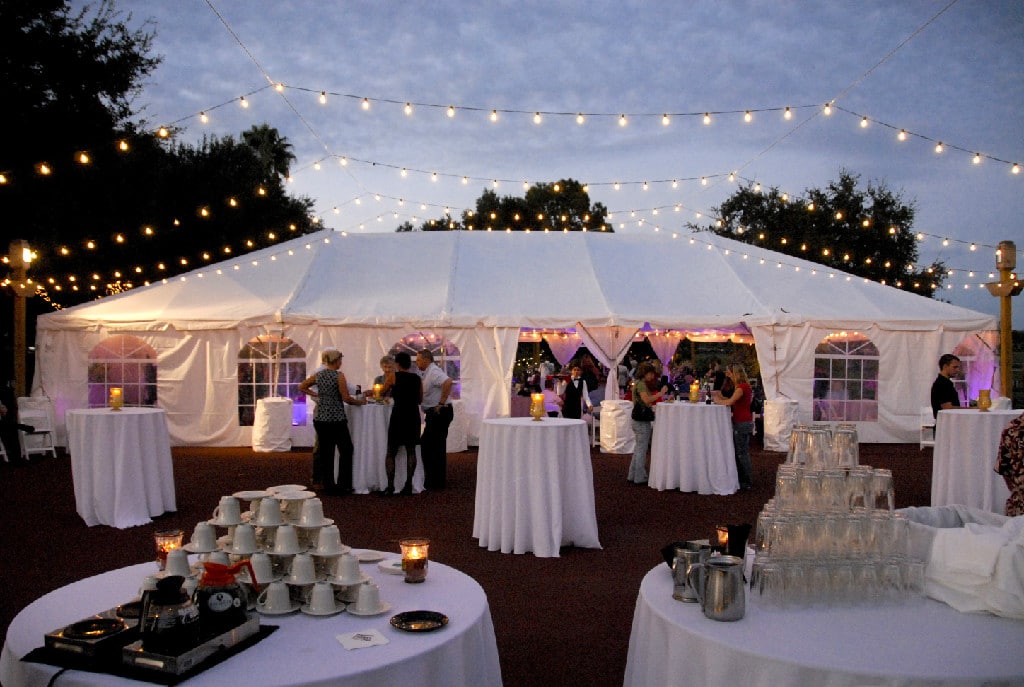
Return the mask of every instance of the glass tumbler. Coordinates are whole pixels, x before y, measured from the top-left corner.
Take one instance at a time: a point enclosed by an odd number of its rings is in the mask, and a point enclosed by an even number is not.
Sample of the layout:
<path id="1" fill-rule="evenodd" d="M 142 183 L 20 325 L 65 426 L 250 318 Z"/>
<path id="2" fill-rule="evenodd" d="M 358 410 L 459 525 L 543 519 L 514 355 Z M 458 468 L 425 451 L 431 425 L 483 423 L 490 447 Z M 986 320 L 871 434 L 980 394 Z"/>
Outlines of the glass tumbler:
<path id="1" fill-rule="evenodd" d="M 872 476 L 871 489 L 873 496 L 873 507 L 877 509 L 889 510 L 890 511 L 894 510 L 894 490 L 891 471 L 887 469 L 875 469 Z"/>

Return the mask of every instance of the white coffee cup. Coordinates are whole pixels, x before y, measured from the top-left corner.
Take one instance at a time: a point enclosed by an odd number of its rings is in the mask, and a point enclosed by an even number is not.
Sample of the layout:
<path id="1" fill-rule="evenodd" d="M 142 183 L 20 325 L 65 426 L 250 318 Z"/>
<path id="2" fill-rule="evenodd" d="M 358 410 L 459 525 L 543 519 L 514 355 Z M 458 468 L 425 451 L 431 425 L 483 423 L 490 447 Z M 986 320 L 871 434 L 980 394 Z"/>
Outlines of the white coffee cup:
<path id="1" fill-rule="evenodd" d="M 256 524 L 263 527 L 280 525 L 284 522 L 281 514 L 280 503 L 276 497 L 264 497 L 261 501 L 258 510 Z"/>
<path id="2" fill-rule="evenodd" d="M 217 548 L 217 540 L 216 531 L 213 526 L 206 522 L 201 522 L 196 524 L 190 540 L 192 547 L 198 551 L 210 551 Z"/>
<path id="3" fill-rule="evenodd" d="M 274 579 L 272 560 L 268 554 L 264 552 L 255 552 L 250 558 L 250 562 L 255 578 L 255 582 L 261 585 L 265 585 Z"/>
<path id="4" fill-rule="evenodd" d="M 330 583 L 321 581 L 314 584 L 310 592 L 308 599 L 308 610 L 313 613 L 318 614 L 328 614 L 337 611 L 337 604 L 334 594 L 334 590 Z"/>
<path id="5" fill-rule="evenodd" d="M 356 604 L 356 610 L 361 613 L 374 613 L 378 611 L 380 606 L 379 591 L 379 587 L 375 584 L 371 582 L 367 582 L 358 586 L 358 592 Z"/>
<path id="6" fill-rule="evenodd" d="M 177 575 L 187 577 L 191 574 L 188 556 L 188 551 L 182 548 L 178 548 L 168 552 L 167 561 L 165 568 L 166 575 L 169 576 Z"/>
<path id="7" fill-rule="evenodd" d="M 345 553 L 340 556 L 337 561 L 336 574 L 337 578 L 351 584 L 355 584 L 360 580 L 359 562 L 357 557 L 350 553 Z"/>
<path id="8" fill-rule="evenodd" d="M 287 581 L 292 584 L 313 584 L 316 580 L 314 560 L 310 554 L 306 553 L 300 553 L 295 555 L 291 563 L 290 574 Z"/>
<path id="9" fill-rule="evenodd" d="M 204 562 L 211 562 L 220 564 L 225 566 L 230 564 L 230 559 L 227 552 L 221 550 L 200 556 L 200 560 Z"/>
<path id="10" fill-rule="evenodd" d="M 340 553 L 342 549 L 339 528 L 335 525 L 330 525 L 319 529 L 316 553 L 320 555 L 332 555 Z"/>
<path id="11" fill-rule="evenodd" d="M 296 530 L 292 525 L 282 525 L 277 528 L 275 539 L 273 553 L 280 555 L 287 555 L 296 554 L 301 551 Z"/>
<path id="12" fill-rule="evenodd" d="M 309 498 L 302 502 L 301 512 L 298 523 L 301 527 L 314 527 L 322 525 L 324 519 L 322 503 L 319 498 Z"/>
<path id="13" fill-rule="evenodd" d="M 151 575 L 144 578 L 141 584 L 139 591 L 139 595 L 142 596 L 144 592 L 148 591 L 152 591 L 156 589 L 156 584 L 159 578 Z"/>
<path id="14" fill-rule="evenodd" d="M 256 541 L 255 529 L 246 522 L 237 526 L 235 529 L 233 540 L 229 552 L 241 555 L 248 555 L 257 551 L 258 547 Z"/>
<path id="15" fill-rule="evenodd" d="M 285 613 L 292 609 L 289 587 L 283 582 L 272 582 L 266 586 L 257 599 L 257 604 L 265 611 L 272 613 Z"/>
<path id="16" fill-rule="evenodd" d="M 239 500 L 233 496 L 223 496 L 220 500 L 219 505 L 213 510 L 213 520 L 217 523 L 223 525 L 235 525 L 241 522 L 241 513 Z"/>

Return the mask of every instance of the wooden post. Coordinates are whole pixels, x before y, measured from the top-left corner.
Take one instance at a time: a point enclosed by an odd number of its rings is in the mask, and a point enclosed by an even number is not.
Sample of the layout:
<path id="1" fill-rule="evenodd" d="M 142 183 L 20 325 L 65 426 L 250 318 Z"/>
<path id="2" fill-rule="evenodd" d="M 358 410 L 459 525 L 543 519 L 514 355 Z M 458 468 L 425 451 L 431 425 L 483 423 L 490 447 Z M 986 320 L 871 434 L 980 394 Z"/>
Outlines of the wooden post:
<path id="1" fill-rule="evenodd" d="M 1012 344 L 1012 305 L 1011 298 L 1019 294 L 1024 286 L 1019 278 L 1013 271 L 1016 267 L 1016 247 L 1013 241 L 1001 241 L 996 254 L 996 266 L 999 271 L 999 282 L 985 284 L 990 294 L 1000 298 L 1000 370 L 1001 394 L 1012 399 L 1013 395 L 1012 372 L 1013 355 Z"/>

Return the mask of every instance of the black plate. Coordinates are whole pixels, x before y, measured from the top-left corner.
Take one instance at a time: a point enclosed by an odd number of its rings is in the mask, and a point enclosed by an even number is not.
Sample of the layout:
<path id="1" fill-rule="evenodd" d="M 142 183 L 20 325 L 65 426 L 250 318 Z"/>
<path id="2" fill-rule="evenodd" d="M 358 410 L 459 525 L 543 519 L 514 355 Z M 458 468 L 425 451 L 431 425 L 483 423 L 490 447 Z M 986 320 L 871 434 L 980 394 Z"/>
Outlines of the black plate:
<path id="1" fill-rule="evenodd" d="M 91 640 L 98 639 L 112 635 L 122 631 L 127 627 L 121 620 L 114 618 L 91 618 L 73 624 L 65 628 L 62 633 L 65 638 L 72 639 Z"/>
<path id="2" fill-rule="evenodd" d="M 118 606 L 115 610 L 116 615 L 121 618 L 128 619 L 139 619 L 141 615 L 142 601 L 133 601 Z"/>
<path id="3" fill-rule="evenodd" d="M 447 624 L 449 620 L 446 616 L 438 612 L 421 610 L 398 613 L 390 619 L 390 623 L 398 629 L 410 632 L 425 632 L 435 630 L 440 628 Z"/>

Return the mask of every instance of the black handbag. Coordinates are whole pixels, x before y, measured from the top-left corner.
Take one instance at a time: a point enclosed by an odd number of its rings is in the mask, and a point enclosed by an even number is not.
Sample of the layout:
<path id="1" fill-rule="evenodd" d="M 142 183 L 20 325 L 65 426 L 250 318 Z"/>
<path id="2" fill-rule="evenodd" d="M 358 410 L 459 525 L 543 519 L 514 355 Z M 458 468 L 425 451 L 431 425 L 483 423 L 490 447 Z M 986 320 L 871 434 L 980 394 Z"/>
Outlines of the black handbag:
<path id="1" fill-rule="evenodd" d="M 634 402 L 631 414 L 631 420 L 643 422 L 653 422 L 655 419 L 655 415 L 653 409 L 638 398 Z"/>

